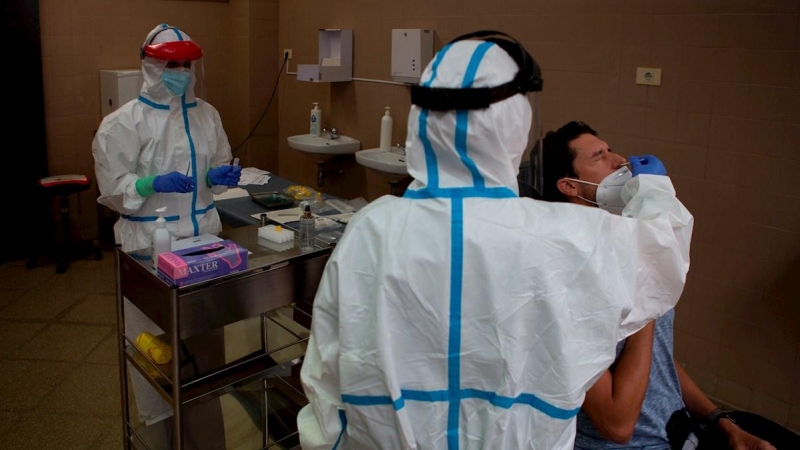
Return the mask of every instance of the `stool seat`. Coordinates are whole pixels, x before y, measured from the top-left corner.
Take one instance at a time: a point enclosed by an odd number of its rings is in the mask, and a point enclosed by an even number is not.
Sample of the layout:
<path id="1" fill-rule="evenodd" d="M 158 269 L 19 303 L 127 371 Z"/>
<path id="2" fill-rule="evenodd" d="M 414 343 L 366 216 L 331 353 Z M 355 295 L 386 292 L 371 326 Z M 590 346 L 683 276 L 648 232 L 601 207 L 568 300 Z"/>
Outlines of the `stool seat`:
<path id="1" fill-rule="evenodd" d="M 66 272 L 70 260 L 79 257 L 76 246 L 70 241 L 69 195 L 85 191 L 91 187 L 91 180 L 88 176 L 81 174 L 66 174 L 46 177 L 39 180 L 39 184 L 46 193 L 52 197 L 58 197 L 61 222 L 61 243 L 55 249 L 58 261 L 55 271 L 60 274 Z M 37 265 L 35 253 L 25 265 L 29 270 Z M 102 251 L 97 247 L 93 247 L 94 260 L 102 260 Z"/>
<path id="2" fill-rule="evenodd" d="M 39 184 L 49 193 L 52 195 L 69 195 L 87 190 L 91 185 L 91 181 L 88 176 L 80 174 L 69 174 L 67 175 L 61 175 L 46 177 L 39 180 Z"/>

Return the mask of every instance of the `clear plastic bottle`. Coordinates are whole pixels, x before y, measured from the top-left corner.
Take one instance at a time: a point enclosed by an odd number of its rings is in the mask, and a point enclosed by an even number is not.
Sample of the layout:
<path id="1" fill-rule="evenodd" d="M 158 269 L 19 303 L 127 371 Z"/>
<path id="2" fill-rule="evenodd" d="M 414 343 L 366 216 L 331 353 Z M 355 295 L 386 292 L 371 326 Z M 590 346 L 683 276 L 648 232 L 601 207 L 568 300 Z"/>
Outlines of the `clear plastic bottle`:
<path id="1" fill-rule="evenodd" d="M 306 205 L 300 220 L 299 227 L 299 246 L 301 251 L 310 251 L 314 249 L 315 227 L 315 220 L 313 216 L 309 205 Z"/>
<path id="2" fill-rule="evenodd" d="M 310 204 L 311 210 L 313 214 L 318 215 L 323 214 L 333 209 L 328 205 L 323 197 L 321 192 L 317 192 L 315 196 L 314 202 Z"/>
<path id="3" fill-rule="evenodd" d="M 160 215 L 156 221 L 156 227 L 153 233 L 152 265 L 154 270 L 157 270 L 158 255 L 162 253 L 171 252 L 171 236 L 169 232 L 166 228 L 166 221 L 164 217 L 164 212 L 168 209 L 165 207 L 156 209 L 156 212 Z"/>

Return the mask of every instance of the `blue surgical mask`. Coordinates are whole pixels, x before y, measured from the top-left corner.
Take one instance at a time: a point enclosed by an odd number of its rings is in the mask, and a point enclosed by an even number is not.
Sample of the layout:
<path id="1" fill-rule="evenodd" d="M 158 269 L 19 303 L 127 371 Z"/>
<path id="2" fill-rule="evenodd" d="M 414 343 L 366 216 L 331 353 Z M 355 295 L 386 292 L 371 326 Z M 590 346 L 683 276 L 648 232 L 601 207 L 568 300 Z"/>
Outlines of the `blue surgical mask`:
<path id="1" fill-rule="evenodd" d="M 192 75 L 189 71 L 178 69 L 164 69 L 162 76 L 162 79 L 167 88 L 173 95 L 178 96 L 183 95 L 190 84 Z"/>

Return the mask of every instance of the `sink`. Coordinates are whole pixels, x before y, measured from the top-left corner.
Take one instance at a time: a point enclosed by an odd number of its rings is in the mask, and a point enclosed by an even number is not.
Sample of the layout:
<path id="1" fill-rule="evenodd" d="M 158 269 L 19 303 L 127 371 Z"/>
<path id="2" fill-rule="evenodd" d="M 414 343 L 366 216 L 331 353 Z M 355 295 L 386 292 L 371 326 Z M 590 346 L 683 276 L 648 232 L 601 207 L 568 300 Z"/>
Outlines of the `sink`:
<path id="1" fill-rule="evenodd" d="M 387 151 L 384 151 L 378 148 L 374 149 L 364 150 L 356 152 L 356 158 L 357 162 L 366 167 L 390 174 L 399 175 L 408 175 L 404 154 Z"/>
<path id="2" fill-rule="evenodd" d="M 348 136 L 341 135 L 336 139 L 331 139 L 320 136 L 316 137 L 309 134 L 300 135 L 292 136 L 287 139 L 289 147 L 298 150 L 319 155 L 324 155 L 329 156 L 343 154 L 351 154 L 357 152 L 360 148 L 361 142 Z"/>

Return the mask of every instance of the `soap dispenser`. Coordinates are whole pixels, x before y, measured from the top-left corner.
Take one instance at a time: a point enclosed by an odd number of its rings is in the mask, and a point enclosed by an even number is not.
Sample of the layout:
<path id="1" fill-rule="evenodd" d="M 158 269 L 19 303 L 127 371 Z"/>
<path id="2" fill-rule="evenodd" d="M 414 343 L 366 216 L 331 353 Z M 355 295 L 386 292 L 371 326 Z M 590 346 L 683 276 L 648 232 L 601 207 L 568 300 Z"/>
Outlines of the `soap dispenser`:
<path id="1" fill-rule="evenodd" d="M 322 116 L 322 112 L 318 106 L 318 102 L 313 102 L 313 107 L 311 111 L 310 118 L 310 133 L 312 136 L 319 137 L 320 135 L 320 128 Z"/>
<path id="2" fill-rule="evenodd" d="M 166 221 L 164 217 L 164 213 L 167 209 L 167 207 L 162 207 L 155 210 L 160 215 L 156 221 L 156 227 L 153 233 L 152 242 L 153 242 L 152 257 L 152 262 L 153 268 L 157 270 L 158 255 L 162 253 L 171 252 L 171 236 L 169 232 L 166 228 Z"/>
<path id="3" fill-rule="evenodd" d="M 390 107 L 385 107 L 385 113 L 381 120 L 380 143 L 380 150 L 387 152 L 391 150 L 392 130 L 393 120 L 390 114 Z"/>

